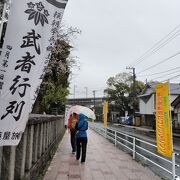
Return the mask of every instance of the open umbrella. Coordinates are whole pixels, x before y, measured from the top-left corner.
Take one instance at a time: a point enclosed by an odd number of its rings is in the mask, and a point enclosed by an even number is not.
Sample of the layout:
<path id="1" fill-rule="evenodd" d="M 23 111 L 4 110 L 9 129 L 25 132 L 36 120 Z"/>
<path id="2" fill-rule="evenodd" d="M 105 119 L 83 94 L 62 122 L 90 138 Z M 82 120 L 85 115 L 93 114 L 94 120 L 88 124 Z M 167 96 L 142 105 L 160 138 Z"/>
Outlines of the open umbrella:
<path id="1" fill-rule="evenodd" d="M 93 111 L 90 109 L 84 106 L 76 105 L 74 106 L 73 106 L 69 109 L 69 113 L 71 114 L 74 113 L 78 114 L 82 113 L 83 114 L 88 118 L 95 120 L 96 118 L 96 117 Z"/>

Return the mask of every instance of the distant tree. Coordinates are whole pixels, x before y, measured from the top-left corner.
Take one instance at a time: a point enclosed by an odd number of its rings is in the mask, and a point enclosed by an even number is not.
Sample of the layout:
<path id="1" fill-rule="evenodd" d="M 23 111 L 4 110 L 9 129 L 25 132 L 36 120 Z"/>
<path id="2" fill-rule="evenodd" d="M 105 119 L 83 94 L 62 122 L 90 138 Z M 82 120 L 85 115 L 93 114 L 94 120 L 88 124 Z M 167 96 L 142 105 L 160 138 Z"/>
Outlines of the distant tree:
<path id="1" fill-rule="evenodd" d="M 143 82 L 139 81 L 135 81 L 135 83 L 133 83 L 133 78 L 131 74 L 129 73 L 119 73 L 114 77 L 110 77 L 107 81 L 108 88 L 106 89 L 105 90 L 106 95 L 109 102 L 113 102 L 115 108 L 114 111 L 116 111 L 120 112 L 121 115 L 124 115 L 124 112 L 127 111 L 131 113 L 132 113 L 132 107 L 134 110 L 138 110 L 138 100 L 137 95 L 140 93 L 144 86 Z"/>

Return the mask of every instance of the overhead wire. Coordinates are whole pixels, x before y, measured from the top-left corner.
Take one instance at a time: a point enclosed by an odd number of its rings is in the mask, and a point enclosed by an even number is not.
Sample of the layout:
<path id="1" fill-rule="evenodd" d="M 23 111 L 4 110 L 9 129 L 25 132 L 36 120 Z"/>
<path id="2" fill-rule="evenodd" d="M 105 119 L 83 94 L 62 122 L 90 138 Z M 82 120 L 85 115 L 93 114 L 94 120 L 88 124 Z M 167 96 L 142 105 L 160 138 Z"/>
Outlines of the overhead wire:
<path id="1" fill-rule="evenodd" d="M 177 75 L 176 75 L 167 79 L 166 79 L 162 81 L 159 82 L 162 82 L 169 81 L 173 79 L 175 79 L 179 77 L 180 77 L 180 74 L 179 74 Z"/>
<path id="2" fill-rule="evenodd" d="M 171 40 L 173 39 L 178 35 L 180 34 L 177 34 L 180 30 L 177 31 L 176 31 L 179 27 L 180 27 L 180 24 L 177 26 L 170 32 L 164 37 L 156 43 L 142 55 L 137 59 L 133 62 L 135 63 L 131 63 L 130 66 L 135 66 L 137 63 L 141 63 L 139 61 L 143 60 L 141 59 L 148 55 L 153 49 L 153 51 L 159 47 L 161 48 L 165 45 Z M 163 42 L 164 45 L 162 46 L 163 45 L 159 43 Z M 176 32 L 172 35 L 171 34 L 174 32 L 175 30 Z M 173 36 L 176 34 L 176 36 L 174 38 Z M 168 36 L 170 36 L 171 35 L 172 36 L 170 37 L 168 39 Z"/>
<path id="3" fill-rule="evenodd" d="M 176 34 L 174 37 L 174 35 L 168 39 L 167 40 L 166 42 L 162 42 L 164 43 L 160 45 L 152 51 L 150 52 L 143 58 L 138 62 L 137 61 L 136 66 L 152 55 L 162 48 L 163 47 L 170 42 L 179 35 L 180 35 L 180 33 Z M 179 33 L 180 31 L 180 30 L 178 31 Z"/>
<path id="4" fill-rule="evenodd" d="M 179 72 L 179 69 L 178 71 L 172 72 L 168 74 L 157 77 L 154 78 L 157 79 L 161 78 L 165 76 L 171 75 L 175 73 Z"/>
<path id="5" fill-rule="evenodd" d="M 164 71 L 156 73 L 144 75 L 140 75 L 137 77 L 143 77 L 152 76 L 165 73 L 168 72 L 178 69 L 180 69 L 180 65 L 179 67 L 174 68 Z"/>
<path id="6" fill-rule="evenodd" d="M 153 68 L 171 59 L 175 57 L 180 54 L 180 51 L 176 53 L 167 58 L 160 61 L 160 62 L 153 65 L 137 73 L 138 74 L 139 74 Z"/>

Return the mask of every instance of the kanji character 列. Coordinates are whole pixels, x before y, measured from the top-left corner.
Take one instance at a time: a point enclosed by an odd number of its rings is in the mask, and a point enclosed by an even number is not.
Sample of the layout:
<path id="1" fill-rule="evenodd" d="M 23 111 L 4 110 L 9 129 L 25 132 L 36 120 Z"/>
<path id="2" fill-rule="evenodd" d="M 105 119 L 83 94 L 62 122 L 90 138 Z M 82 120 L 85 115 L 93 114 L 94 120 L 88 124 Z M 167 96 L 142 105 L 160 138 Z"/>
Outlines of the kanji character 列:
<path id="1" fill-rule="evenodd" d="M 4 114 L 1 118 L 2 121 L 7 115 L 12 114 L 12 115 L 16 122 L 17 121 L 20 119 L 23 108 L 23 107 L 25 104 L 24 100 L 23 102 L 22 100 L 19 104 L 17 101 L 13 101 L 9 102 L 10 105 L 6 108 L 6 112 L 7 110 L 6 114 Z"/>

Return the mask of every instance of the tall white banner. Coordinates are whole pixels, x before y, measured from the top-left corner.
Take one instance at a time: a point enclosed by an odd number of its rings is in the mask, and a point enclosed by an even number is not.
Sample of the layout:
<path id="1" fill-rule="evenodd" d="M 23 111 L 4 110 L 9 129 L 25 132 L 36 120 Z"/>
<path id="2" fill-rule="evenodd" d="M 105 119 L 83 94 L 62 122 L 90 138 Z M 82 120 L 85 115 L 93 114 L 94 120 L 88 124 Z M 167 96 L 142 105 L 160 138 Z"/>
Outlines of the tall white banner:
<path id="1" fill-rule="evenodd" d="M 5 39 L 1 56 L 0 72 L 0 146 L 11 145 L 18 145 L 27 123 L 29 115 L 32 109 L 32 106 L 36 98 L 39 87 L 47 67 L 51 55 L 51 51 L 57 38 L 57 34 L 65 7 L 68 0 L 13 0 L 10 9 L 10 14 Z"/>

